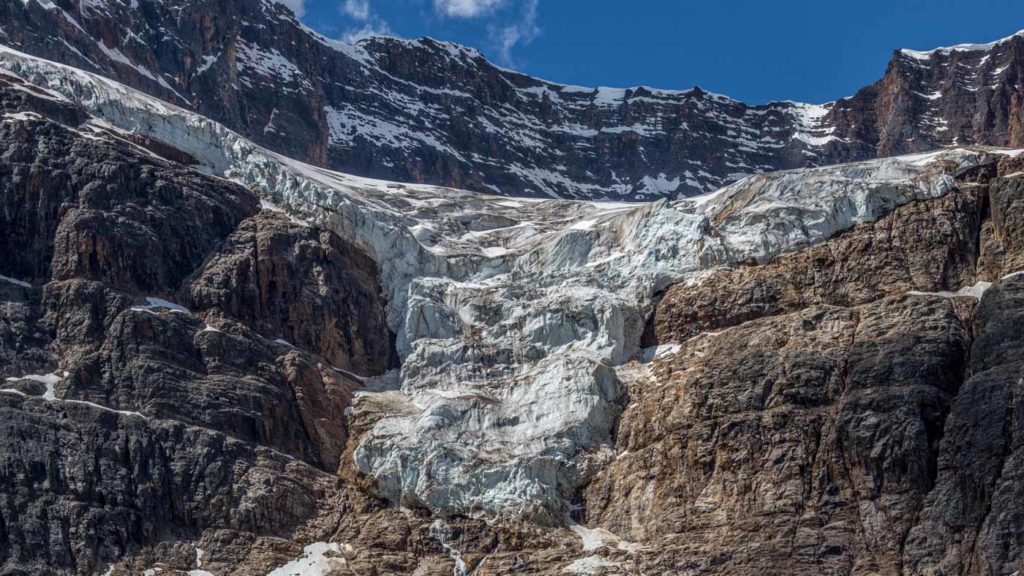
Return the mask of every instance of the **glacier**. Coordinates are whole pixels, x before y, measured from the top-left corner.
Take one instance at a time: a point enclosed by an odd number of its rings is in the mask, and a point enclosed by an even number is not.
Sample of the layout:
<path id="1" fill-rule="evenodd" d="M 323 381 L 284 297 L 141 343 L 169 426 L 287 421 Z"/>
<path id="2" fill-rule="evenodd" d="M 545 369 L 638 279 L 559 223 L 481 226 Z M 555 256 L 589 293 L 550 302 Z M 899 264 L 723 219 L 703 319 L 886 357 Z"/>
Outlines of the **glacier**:
<path id="1" fill-rule="evenodd" d="M 971 147 L 828 167 L 755 175 L 701 197 L 641 204 L 509 198 L 438 187 L 384 182 L 325 170 L 270 152 L 212 121 L 95 75 L 0 47 L 0 70 L 46 90 L 50 97 L 78 103 L 95 117 L 74 129 L 101 139 L 137 132 L 170 144 L 200 160 L 196 169 L 238 182 L 258 193 L 266 204 L 304 222 L 329 229 L 366 250 L 379 266 L 388 301 L 388 324 L 396 336 L 402 368 L 388 377 L 369 379 L 351 406 L 352 417 L 368 427 L 354 451 L 354 466 L 375 479 L 380 493 L 401 506 L 426 509 L 440 517 L 458 514 L 564 523 L 576 491 L 598 467 L 615 457 L 610 448 L 613 426 L 626 401 L 624 391 L 631 372 L 618 368 L 631 359 L 642 359 L 641 336 L 660 291 L 678 282 L 697 283 L 715 268 L 771 258 L 825 240 L 858 223 L 876 219 L 901 204 L 941 196 L 954 188 L 956 173 L 1017 151 Z"/>

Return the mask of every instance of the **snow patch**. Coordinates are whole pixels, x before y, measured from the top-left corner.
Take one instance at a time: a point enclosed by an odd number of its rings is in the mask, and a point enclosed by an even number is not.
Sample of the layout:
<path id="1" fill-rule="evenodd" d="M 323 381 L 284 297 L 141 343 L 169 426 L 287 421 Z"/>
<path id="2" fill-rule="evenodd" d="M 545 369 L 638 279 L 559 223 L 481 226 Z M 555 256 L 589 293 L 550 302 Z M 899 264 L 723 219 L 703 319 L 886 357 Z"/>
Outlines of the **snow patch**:
<path id="1" fill-rule="evenodd" d="M 945 291 L 934 292 L 918 291 L 908 291 L 907 294 L 913 295 L 936 296 L 948 298 L 959 297 L 970 297 L 980 300 L 984 293 L 990 289 L 995 282 L 979 281 L 973 285 L 963 287 L 955 292 Z M 999 278 L 999 281 L 1009 279 L 1024 274 L 1024 272 L 1015 272 Z"/>
<path id="2" fill-rule="evenodd" d="M 327 576 L 347 567 L 347 562 L 343 554 L 343 546 L 337 543 L 319 542 L 305 546 L 302 556 L 270 572 L 267 576 Z"/>
<path id="3" fill-rule="evenodd" d="M 250 74 L 258 75 L 276 82 L 288 84 L 297 84 L 306 89 L 312 89 L 312 86 L 298 67 L 274 48 L 265 49 L 240 39 L 237 45 L 236 67 L 242 75 L 242 82 L 248 85 L 253 86 Z"/>
<path id="4" fill-rule="evenodd" d="M 29 121 L 36 121 L 43 120 L 43 117 L 37 113 L 29 111 L 25 111 L 21 112 L 9 112 L 2 115 L 3 121 L 16 121 L 20 122 Z"/>
<path id="5" fill-rule="evenodd" d="M 660 173 L 656 177 L 646 176 L 642 178 L 637 188 L 644 193 L 659 196 L 674 193 L 679 187 L 681 182 L 679 177 L 669 179 L 664 173 Z M 696 188 L 702 188 L 697 181 L 690 185 L 696 184 Z"/>
<path id="6" fill-rule="evenodd" d="M 0 275 L 0 281 L 4 281 L 24 288 L 33 288 L 33 285 L 31 283 L 16 279 L 6 276 Z"/>
<path id="7" fill-rule="evenodd" d="M 926 51 L 919 51 L 907 49 L 901 49 L 900 53 L 911 58 L 918 60 L 928 60 L 935 54 L 947 55 L 956 52 L 972 52 L 989 51 L 1017 37 L 1024 37 L 1024 29 L 1012 35 L 993 42 L 982 44 L 962 44 L 946 47 L 942 47 Z"/>
<path id="8" fill-rule="evenodd" d="M 215 576 L 210 572 L 202 569 L 203 565 L 203 560 L 204 552 L 201 548 L 196 548 L 195 553 L 195 560 L 196 568 L 189 571 L 187 576 Z"/>
<path id="9" fill-rule="evenodd" d="M 641 360 L 645 362 L 649 362 L 653 360 L 678 353 L 681 348 L 680 344 L 662 344 L 642 349 L 640 356 Z"/>
<path id="10" fill-rule="evenodd" d="M 213 66 L 219 59 L 222 53 L 218 53 L 217 55 L 202 55 L 203 62 L 197 69 L 194 76 L 198 76 L 202 74 Z"/>
<path id="11" fill-rule="evenodd" d="M 62 376 L 54 373 L 43 375 L 30 374 L 17 377 L 9 377 L 5 380 L 9 382 L 15 382 L 21 380 L 30 380 L 43 383 L 46 388 L 42 398 L 48 401 L 56 400 L 55 391 L 55 385 L 61 381 Z"/>
<path id="12" fill-rule="evenodd" d="M 795 118 L 797 127 L 792 138 L 814 147 L 819 147 L 833 141 L 840 140 L 837 136 L 833 135 L 834 127 L 825 126 L 825 121 L 833 103 L 820 105 L 791 102 L 791 112 Z"/>
<path id="13" fill-rule="evenodd" d="M 599 574 L 603 569 L 616 567 L 620 564 L 597 556 L 589 556 L 577 560 L 568 565 L 563 571 L 572 574 L 584 576 L 593 576 Z"/>
<path id="14" fill-rule="evenodd" d="M 177 313 L 190 314 L 189 310 L 183 306 L 157 297 L 146 297 L 147 304 L 138 306 L 131 307 L 131 311 L 137 311 L 155 313 L 154 311 L 163 309 L 173 313 Z"/>
<path id="15" fill-rule="evenodd" d="M 30 380 L 39 382 L 45 384 L 45 391 L 41 398 L 46 401 L 51 402 L 62 402 L 68 404 L 77 404 L 87 406 L 109 412 L 130 416 L 147 418 L 139 412 L 114 409 L 88 401 L 72 399 L 61 399 L 56 397 L 55 390 L 55 385 L 70 375 L 66 372 L 59 374 L 55 372 L 45 375 L 38 375 L 32 374 L 15 377 L 9 377 L 5 380 L 9 382 L 15 382 L 19 380 Z M 12 393 L 27 397 L 26 393 L 13 389 L 0 389 L 0 392 Z"/>
<path id="16" fill-rule="evenodd" d="M 584 220 L 581 220 L 574 223 L 568 229 L 577 230 L 591 230 L 596 226 L 598 221 L 595 219 L 588 219 Z"/>

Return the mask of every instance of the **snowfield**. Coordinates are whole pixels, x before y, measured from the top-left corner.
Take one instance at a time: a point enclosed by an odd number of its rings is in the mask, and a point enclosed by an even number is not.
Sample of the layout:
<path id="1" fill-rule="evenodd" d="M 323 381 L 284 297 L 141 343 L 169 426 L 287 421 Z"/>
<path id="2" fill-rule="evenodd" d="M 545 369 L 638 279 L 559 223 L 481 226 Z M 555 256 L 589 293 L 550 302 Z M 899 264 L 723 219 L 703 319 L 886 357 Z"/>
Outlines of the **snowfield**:
<path id="1" fill-rule="evenodd" d="M 439 187 L 399 184 L 356 177 L 310 166 L 263 149 L 218 124 L 101 77 L 2 48 L 0 69 L 77 103 L 117 131 L 142 133 L 173 145 L 200 159 L 202 171 L 242 183 L 259 194 L 267 204 L 305 222 L 326 228 L 366 249 L 378 264 L 389 299 L 389 325 L 397 335 L 402 367 L 393 384 L 369 387 L 354 399 L 353 414 L 375 423 L 355 452 L 355 465 L 398 504 L 425 507 L 440 516 L 458 513 L 557 520 L 566 518 L 569 499 L 597 465 L 612 459 L 610 433 L 624 402 L 624 384 L 615 366 L 640 354 L 640 338 L 658 291 L 675 282 L 698 282 L 710 269 L 752 259 L 759 261 L 821 241 L 860 222 L 872 220 L 905 203 L 944 195 L 954 187 L 953 173 L 1015 151 L 965 148 L 853 164 L 753 176 L 707 195 L 685 200 L 635 204 L 504 198 Z M 822 109 L 805 108 L 807 138 L 830 138 L 812 128 Z M 319 563 L 323 550 L 314 549 L 303 562 Z M 577 574 L 593 569 L 581 560 Z"/>

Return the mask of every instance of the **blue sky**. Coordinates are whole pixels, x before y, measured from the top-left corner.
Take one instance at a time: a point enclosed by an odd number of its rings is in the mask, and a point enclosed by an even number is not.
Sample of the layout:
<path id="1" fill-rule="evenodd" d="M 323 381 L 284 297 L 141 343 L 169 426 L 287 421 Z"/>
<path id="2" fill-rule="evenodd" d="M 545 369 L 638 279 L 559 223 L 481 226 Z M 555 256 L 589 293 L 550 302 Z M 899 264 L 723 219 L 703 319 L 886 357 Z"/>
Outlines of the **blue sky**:
<path id="1" fill-rule="evenodd" d="M 928 49 L 945 45 L 996 40 L 1024 29 L 1024 3 L 1020 0 L 862 0 L 855 2 L 765 0 L 701 1 L 677 0 L 281 0 L 299 9 L 303 22 L 327 36 L 348 39 L 375 32 L 410 38 L 429 36 L 479 48 L 494 62 L 554 81 L 589 86 L 650 86 L 672 90 L 696 86 L 754 103 L 785 99 L 820 103 L 847 95 L 881 77 L 894 48 Z"/>

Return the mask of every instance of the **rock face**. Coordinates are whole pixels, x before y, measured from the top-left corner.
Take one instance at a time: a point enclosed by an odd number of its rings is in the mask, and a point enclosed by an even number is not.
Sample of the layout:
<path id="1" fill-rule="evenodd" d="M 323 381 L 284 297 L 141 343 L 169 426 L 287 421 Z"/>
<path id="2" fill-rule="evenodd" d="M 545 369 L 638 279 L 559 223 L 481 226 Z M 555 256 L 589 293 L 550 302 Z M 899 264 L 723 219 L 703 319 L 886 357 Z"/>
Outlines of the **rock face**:
<path id="1" fill-rule="evenodd" d="M 371 38 L 352 46 L 329 41 L 304 28 L 284 6 L 267 0 L 208 2 L 31 0 L 0 5 L 0 42 L 22 51 L 99 73 L 210 117 L 264 146 L 294 158 L 354 174 L 396 181 L 434 184 L 515 196 L 649 200 L 708 192 L 753 173 L 881 157 L 955 144 L 1024 145 L 1021 78 L 1024 73 L 1024 37 L 1018 35 L 990 45 L 920 52 L 896 51 L 883 79 L 848 98 L 821 105 L 778 102 L 754 106 L 698 89 L 671 91 L 640 87 L 626 89 L 592 88 L 555 84 L 493 66 L 476 50 L 428 39 Z"/>
<path id="2" fill-rule="evenodd" d="M 393 346 L 389 338 L 375 263 L 361 251 L 355 250 L 335 235 L 307 224 L 292 222 L 283 214 L 266 210 L 241 223 L 179 293 L 189 307 L 228 317 L 248 325 L 267 338 L 279 338 L 320 355 L 335 366 L 361 374 L 378 374 L 391 367 Z"/>
<path id="3" fill-rule="evenodd" d="M 903 561 L 909 572 L 1011 574 L 1020 570 L 1024 551 L 1020 534 L 1024 524 L 1019 503 L 1024 487 L 1020 469 L 1024 456 L 1020 418 L 1022 387 L 1020 350 L 1024 342 L 1021 323 L 1024 300 L 1024 279 L 1019 275 L 994 284 L 974 313 L 975 338 L 966 374 L 946 423 L 945 434 L 938 455 L 934 487 L 923 503 L 919 518 L 907 536 Z"/>
<path id="4" fill-rule="evenodd" d="M 991 44 L 964 45 L 927 51 L 896 50 L 882 80 L 859 91 L 852 97 L 837 101 L 829 115 L 829 123 L 836 127 L 835 134 L 844 141 L 861 142 L 873 148 L 873 154 L 883 156 L 928 150 L 960 142 L 983 142 L 1015 147 L 1024 146 L 1023 104 L 1020 82 L 1024 55 L 1024 31 Z"/>
<path id="5" fill-rule="evenodd" d="M 638 382 L 619 430 L 620 457 L 592 483 L 586 494 L 590 521 L 622 537 L 658 548 L 661 554 L 633 557 L 633 569 L 669 573 L 732 574 L 969 574 L 1011 574 L 1020 568 L 1019 519 L 1014 503 L 1022 487 L 1016 467 L 1013 397 L 1020 385 L 1018 305 L 1006 302 L 1022 289 L 1019 275 L 996 282 L 976 306 L 973 299 L 923 293 L 894 296 L 853 308 L 814 305 L 792 313 L 754 320 L 724 331 L 693 339 L 651 367 L 650 380 Z M 999 323 L 989 320 L 998 308 Z"/>
<path id="6" fill-rule="evenodd" d="M 10 77 L 0 79 L 0 272 L 0 375 L 5 378 L 0 395 L 0 481 L 6 488 L 0 506 L 4 574 L 98 573 L 124 555 L 164 540 L 194 539 L 205 530 L 225 530 L 243 535 L 274 535 L 299 529 L 322 515 L 318 502 L 336 487 L 335 474 L 347 442 L 344 411 L 361 382 L 332 363 L 373 375 L 382 373 L 392 361 L 391 337 L 383 323 L 384 305 L 376 265 L 360 250 L 331 234 L 260 209 L 258 197 L 242 187 L 206 176 L 161 157 L 94 121 L 83 110 Z M 283 307 L 272 287 L 277 281 L 304 292 Z M 273 341 L 277 335 L 295 335 L 303 350 Z M 192 312 L 171 301 L 176 293 L 191 296 Z M 331 281 L 331 291 L 317 292 L 316 275 Z M 264 284 L 250 277 L 253 266 L 267 275 Z M 238 246 L 247 240 L 257 255 Z"/>
<path id="7" fill-rule="evenodd" d="M 591 521 L 626 539 L 662 548 L 661 559 L 637 560 L 644 571 L 734 574 L 796 574 L 899 573 L 901 543 L 934 476 L 934 460 L 951 394 L 955 392 L 967 353 L 968 332 L 948 298 L 907 296 L 855 308 L 813 306 L 794 313 L 752 321 L 722 333 L 690 341 L 668 359 L 655 361 L 650 380 L 637 382 L 618 432 L 619 458 L 592 483 L 586 496 Z"/>

